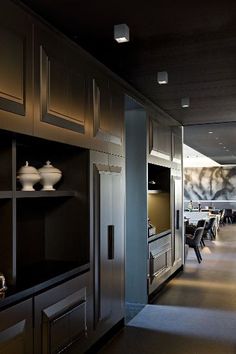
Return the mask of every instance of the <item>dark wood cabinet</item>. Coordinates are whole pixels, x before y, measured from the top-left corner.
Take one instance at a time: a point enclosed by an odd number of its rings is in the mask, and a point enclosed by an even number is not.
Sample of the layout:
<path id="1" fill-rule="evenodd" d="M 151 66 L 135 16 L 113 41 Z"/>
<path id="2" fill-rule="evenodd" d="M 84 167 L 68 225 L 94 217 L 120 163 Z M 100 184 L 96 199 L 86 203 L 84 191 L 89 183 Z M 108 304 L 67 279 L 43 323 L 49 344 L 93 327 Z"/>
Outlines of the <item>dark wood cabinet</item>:
<path id="1" fill-rule="evenodd" d="M 88 286 L 88 273 L 87 273 L 58 286 L 39 295 L 34 298 L 35 310 L 35 327 L 34 331 L 35 339 L 35 343 L 34 354 L 48 354 L 57 353 L 65 351 L 70 354 L 79 353 L 83 353 L 89 344 L 87 318 L 88 304 L 88 297 L 89 293 Z"/>
<path id="2" fill-rule="evenodd" d="M 169 161 L 170 164 L 171 158 L 171 131 L 170 127 L 159 123 L 154 118 L 150 118 L 149 121 L 149 151 L 150 155 L 163 160 Z"/>
<path id="3" fill-rule="evenodd" d="M 5 354 L 33 354 L 33 340 L 32 317 L 32 298 L 23 302 L 13 306 L 5 310 L 0 312 L 0 353 Z"/>
<path id="4" fill-rule="evenodd" d="M 182 131 L 182 127 L 173 127 L 172 130 L 172 178 L 172 194 L 173 198 L 172 213 L 172 228 L 173 232 L 172 245 L 172 253 L 173 267 L 177 268 L 183 264 L 183 203 L 183 199 L 182 160 L 182 138 L 183 140 Z"/>
<path id="5" fill-rule="evenodd" d="M 38 136 L 42 136 L 56 140 L 68 141 L 70 138 L 72 143 L 79 145 L 80 139 L 86 132 L 87 75 L 87 71 L 85 63 L 76 45 L 67 40 L 55 32 L 38 23 L 35 25 L 34 40 L 35 76 L 35 129 L 34 133 Z"/>
<path id="6" fill-rule="evenodd" d="M 0 268 L 6 278 L 7 284 L 16 285 L 26 288 L 37 284 L 59 275 L 79 268 L 89 263 L 89 150 L 21 135 L 14 136 L 2 133 L 0 145 L 0 162 L 5 167 L 0 170 L 0 225 L 2 232 L 0 254 Z M 36 190 L 31 192 L 21 191 L 22 187 L 17 178 L 17 172 L 21 166 L 25 165 L 25 161 L 29 161 L 30 165 L 40 168 L 48 159 L 62 171 L 62 180 L 55 186 L 57 190 L 49 192 L 41 190 L 43 186 L 39 183 L 34 186 Z"/>
<path id="7" fill-rule="evenodd" d="M 124 162 L 122 159 L 95 152 L 91 152 L 91 178 L 93 201 L 93 207 L 92 211 L 93 215 L 94 225 L 91 225 L 91 251 L 94 255 L 93 260 L 93 282 L 94 286 L 93 290 L 94 302 L 94 327 L 96 330 L 96 335 L 100 335 L 104 333 L 124 317 Z"/>
<path id="8" fill-rule="evenodd" d="M 29 134 L 33 134 L 33 95 L 32 74 L 33 70 L 32 63 L 32 22 L 30 16 L 19 7 L 12 2 L 5 0 L 1 1 L 0 24 L 0 111 L 0 128 Z"/>
<path id="9" fill-rule="evenodd" d="M 118 145 L 122 145 L 123 141 L 124 112 L 124 94 L 122 91 L 121 87 L 117 84 L 113 80 L 108 78 L 105 74 L 103 75 L 100 73 L 95 73 L 92 79 L 92 93 L 93 129 L 93 134 L 96 139 L 112 143 Z"/>
<path id="10" fill-rule="evenodd" d="M 124 99 L 124 93 L 122 88 L 109 73 L 87 54 L 75 43 L 27 12 L 26 9 L 8 0 L 2 0 L 0 19 L 0 49 L 1 53 L 0 62 L 0 128 L 4 129 L 88 148 L 93 148 L 101 151 L 123 155 Z"/>

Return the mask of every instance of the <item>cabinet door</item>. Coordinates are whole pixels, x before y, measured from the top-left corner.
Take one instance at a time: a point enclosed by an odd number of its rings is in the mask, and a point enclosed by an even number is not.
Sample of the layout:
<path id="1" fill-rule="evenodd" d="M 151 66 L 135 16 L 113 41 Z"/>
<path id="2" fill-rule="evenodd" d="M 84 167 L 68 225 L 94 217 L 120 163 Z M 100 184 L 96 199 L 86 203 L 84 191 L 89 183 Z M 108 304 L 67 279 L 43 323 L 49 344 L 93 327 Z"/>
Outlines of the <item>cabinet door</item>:
<path id="1" fill-rule="evenodd" d="M 171 132 L 170 127 L 162 125 L 156 121 L 154 119 L 150 118 L 149 123 L 149 151 L 150 155 L 166 160 L 170 161 L 171 159 Z"/>
<path id="2" fill-rule="evenodd" d="M 182 138 L 182 127 L 177 127 L 172 129 L 172 161 L 180 166 L 181 166 L 182 162 L 182 151 L 183 147 Z"/>
<path id="3" fill-rule="evenodd" d="M 94 274 L 94 307 L 95 311 L 94 318 L 94 325 L 98 333 L 103 334 L 123 318 L 124 314 L 124 210 L 123 187 L 123 170 L 121 165 L 109 165 L 93 161 L 93 179 L 94 197 L 93 201 L 94 209 L 94 228 L 92 233 L 94 250 L 93 251 L 95 257 L 93 266 Z"/>
<path id="4" fill-rule="evenodd" d="M 87 316 L 86 312 L 87 308 L 87 279 L 88 275 L 86 274 L 80 276 L 41 294 L 35 297 L 35 354 L 52 354 L 66 351 L 66 353 L 74 354 L 75 353 L 84 352 L 85 348 L 87 345 Z"/>
<path id="5" fill-rule="evenodd" d="M 97 139 L 112 143 L 119 145 L 122 145 L 123 141 L 124 109 L 124 95 L 121 89 L 115 82 L 111 80 L 109 81 L 107 77 L 100 74 L 95 74 L 92 80 L 93 100 L 92 102 L 93 106 L 93 113 L 94 135 Z"/>
<path id="6" fill-rule="evenodd" d="M 173 216 L 172 221 L 173 219 L 172 248 L 172 254 L 173 266 L 177 265 L 181 266 L 183 262 L 183 249 L 184 245 L 183 240 L 183 219 L 182 196 L 182 181 L 180 177 L 178 176 L 172 176 L 172 194 L 174 199 L 173 208 Z"/>
<path id="7" fill-rule="evenodd" d="M 3 354 L 33 354 L 32 327 L 32 300 L 30 299 L 12 307 L 0 312 L 0 353 Z"/>
<path id="8" fill-rule="evenodd" d="M 32 29 L 30 20 L 30 16 L 25 13 L 17 6 L 12 2 L 4 0 L 1 1 L 0 22 L 0 110 L 0 128 L 25 133 L 32 133 L 33 129 L 33 118 L 32 75 Z"/>
<path id="9" fill-rule="evenodd" d="M 44 27 L 36 24 L 35 33 L 35 99 L 36 103 L 35 116 L 35 134 L 56 140 L 79 144 L 79 136 L 84 136 L 86 127 L 85 121 L 86 109 L 86 68 L 82 57 L 77 50 L 76 45 Z"/>
<path id="10" fill-rule="evenodd" d="M 180 266 L 183 262 L 183 249 L 184 245 L 183 238 L 183 201 L 182 168 L 182 127 L 176 127 L 172 129 L 172 167 L 171 171 L 172 177 L 172 197 L 173 195 L 172 215 L 173 225 L 172 223 L 173 235 L 172 246 L 173 254 L 173 265 Z"/>

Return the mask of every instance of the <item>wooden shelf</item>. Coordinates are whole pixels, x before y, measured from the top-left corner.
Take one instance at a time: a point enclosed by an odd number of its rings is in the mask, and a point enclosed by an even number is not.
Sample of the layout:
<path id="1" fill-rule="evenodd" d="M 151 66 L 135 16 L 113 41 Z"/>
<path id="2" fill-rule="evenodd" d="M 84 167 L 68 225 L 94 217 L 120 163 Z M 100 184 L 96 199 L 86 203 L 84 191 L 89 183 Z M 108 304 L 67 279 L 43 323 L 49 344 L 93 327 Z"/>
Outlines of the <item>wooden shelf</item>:
<path id="1" fill-rule="evenodd" d="M 13 192 L 11 191 L 0 191 L 0 199 L 11 199 L 13 196 Z"/>
<path id="2" fill-rule="evenodd" d="M 148 192 L 148 194 L 157 194 L 162 192 L 164 191 L 160 189 L 156 190 L 153 190 L 149 189 Z"/>
<path id="3" fill-rule="evenodd" d="M 77 192 L 75 191 L 31 191 L 17 191 L 16 194 L 16 198 L 47 198 L 66 197 L 75 197 L 77 196 Z"/>

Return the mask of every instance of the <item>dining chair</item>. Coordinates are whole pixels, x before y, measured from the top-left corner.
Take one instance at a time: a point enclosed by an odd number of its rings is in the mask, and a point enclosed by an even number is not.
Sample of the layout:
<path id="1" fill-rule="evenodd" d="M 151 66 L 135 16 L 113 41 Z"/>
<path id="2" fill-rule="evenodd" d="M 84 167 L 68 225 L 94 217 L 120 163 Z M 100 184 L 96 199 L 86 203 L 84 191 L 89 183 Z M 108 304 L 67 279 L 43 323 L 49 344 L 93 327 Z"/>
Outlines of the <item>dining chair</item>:
<path id="1" fill-rule="evenodd" d="M 195 229 L 194 235 L 188 234 L 185 235 L 185 241 L 186 243 L 189 247 L 194 249 L 198 262 L 201 263 L 202 259 L 202 257 L 200 251 L 200 243 L 203 235 L 204 229 L 204 227 L 199 227 Z"/>
<path id="2" fill-rule="evenodd" d="M 225 209 L 224 219 L 225 223 L 231 223 L 232 225 L 233 221 L 233 214 L 232 209 Z"/>
<path id="3" fill-rule="evenodd" d="M 215 225 L 215 218 L 213 217 L 211 217 L 206 224 L 204 228 L 204 236 L 205 236 L 209 235 L 211 240 L 215 239 L 216 235 L 214 227 Z"/>
<path id="4" fill-rule="evenodd" d="M 185 232 L 187 234 L 195 235 L 194 234 L 195 230 L 200 227 L 204 227 L 205 229 L 206 224 L 206 220 L 204 219 L 200 219 L 199 221 L 198 219 L 197 225 L 195 225 L 191 224 L 186 227 Z M 204 247 L 205 247 L 204 237 L 204 233 L 200 242 L 201 246 Z"/>
<path id="5" fill-rule="evenodd" d="M 221 209 L 223 210 L 220 210 L 220 223 L 219 221 L 220 226 L 224 226 L 225 224 L 225 209 Z"/>

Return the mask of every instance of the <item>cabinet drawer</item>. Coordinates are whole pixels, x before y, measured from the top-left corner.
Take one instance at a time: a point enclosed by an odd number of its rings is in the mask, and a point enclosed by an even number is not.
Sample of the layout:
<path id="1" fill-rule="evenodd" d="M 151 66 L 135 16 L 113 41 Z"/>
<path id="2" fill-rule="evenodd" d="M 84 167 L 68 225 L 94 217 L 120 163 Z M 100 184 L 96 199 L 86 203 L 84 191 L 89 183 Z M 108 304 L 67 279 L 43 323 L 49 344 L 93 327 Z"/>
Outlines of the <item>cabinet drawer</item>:
<path id="1" fill-rule="evenodd" d="M 91 310 L 88 304 L 88 281 L 89 273 L 86 273 L 78 277 L 72 279 L 45 292 L 35 297 L 35 354 L 51 354 L 64 352 L 69 353 L 78 353 L 88 345 L 87 332 L 87 315 Z"/>
<path id="2" fill-rule="evenodd" d="M 32 300 L 30 299 L 12 307 L 0 312 L 0 354 L 33 354 L 32 343 Z"/>
<path id="3" fill-rule="evenodd" d="M 78 341 L 86 336 L 87 332 L 86 317 L 86 301 L 82 291 L 78 291 L 73 294 L 60 301 L 44 310 L 43 313 L 43 354 L 51 354 L 63 352 L 67 350 L 71 347 Z"/>

